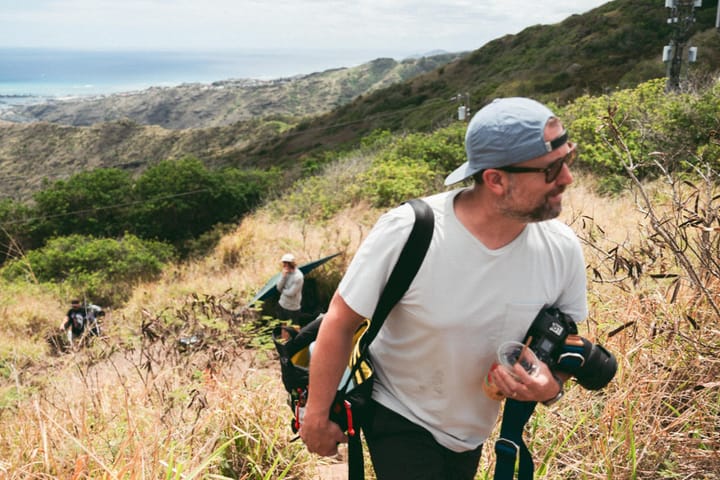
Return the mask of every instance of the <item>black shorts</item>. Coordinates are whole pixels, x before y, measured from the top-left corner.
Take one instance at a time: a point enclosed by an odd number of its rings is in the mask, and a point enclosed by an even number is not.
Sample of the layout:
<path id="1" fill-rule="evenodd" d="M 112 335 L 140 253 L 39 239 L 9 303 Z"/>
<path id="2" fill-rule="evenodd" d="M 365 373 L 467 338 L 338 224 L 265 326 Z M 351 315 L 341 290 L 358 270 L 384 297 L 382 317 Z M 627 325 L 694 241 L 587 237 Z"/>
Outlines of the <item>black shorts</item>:
<path id="1" fill-rule="evenodd" d="M 476 475 L 482 450 L 482 444 L 474 450 L 463 452 L 454 452 L 439 444 L 428 431 L 380 404 L 373 402 L 374 411 L 370 413 L 364 432 L 377 480 L 472 480 Z"/>

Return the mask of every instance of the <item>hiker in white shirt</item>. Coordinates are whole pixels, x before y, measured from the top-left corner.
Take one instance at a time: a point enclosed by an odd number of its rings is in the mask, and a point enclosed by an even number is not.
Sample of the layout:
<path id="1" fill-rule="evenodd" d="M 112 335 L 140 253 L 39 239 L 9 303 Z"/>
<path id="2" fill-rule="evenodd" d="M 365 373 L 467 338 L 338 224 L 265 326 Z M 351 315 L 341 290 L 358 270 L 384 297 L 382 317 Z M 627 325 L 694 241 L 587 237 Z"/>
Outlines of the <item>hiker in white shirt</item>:
<path id="1" fill-rule="evenodd" d="M 363 428 L 377 479 L 474 479 L 483 445 L 496 422 L 500 403 L 485 396 L 481 385 L 496 356 L 496 347 L 505 340 L 521 340 L 540 310 L 553 305 L 580 322 L 587 316 L 585 264 L 580 243 L 570 228 L 554 218 L 560 214 L 563 192 L 573 179 L 570 168 L 578 153 L 559 119 L 545 106 L 528 98 L 507 98 L 494 101 L 477 112 L 466 132 L 467 161 L 445 179 L 448 186 L 472 177 L 473 185 L 425 198 L 435 216 L 434 234 L 425 259 L 406 293 L 390 313 L 369 350 L 376 373 L 373 389 L 374 413 Z M 341 282 L 322 323 L 310 367 L 309 397 L 300 434 L 309 451 L 324 455 L 335 455 L 338 443 L 347 441 L 346 435 L 327 416 L 351 350 L 353 334 L 364 318 L 371 317 L 383 288 L 414 223 L 411 206 L 403 205 L 383 215 L 360 247 Z M 543 362 L 533 377 L 523 371 L 516 379 L 503 369 L 494 369 L 492 378 L 505 396 L 522 401 L 547 401 L 560 395 L 562 384 Z"/>
<path id="2" fill-rule="evenodd" d="M 276 287 L 280 294 L 279 304 L 280 308 L 280 319 L 285 320 L 289 319 L 296 324 L 298 323 L 301 311 L 302 293 L 304 281 L 304 277 L 302 272 L 297 267 L 295 256 L 291 253 L 287 253 L 281 258 L 282 266 L 282 275 Z"/>

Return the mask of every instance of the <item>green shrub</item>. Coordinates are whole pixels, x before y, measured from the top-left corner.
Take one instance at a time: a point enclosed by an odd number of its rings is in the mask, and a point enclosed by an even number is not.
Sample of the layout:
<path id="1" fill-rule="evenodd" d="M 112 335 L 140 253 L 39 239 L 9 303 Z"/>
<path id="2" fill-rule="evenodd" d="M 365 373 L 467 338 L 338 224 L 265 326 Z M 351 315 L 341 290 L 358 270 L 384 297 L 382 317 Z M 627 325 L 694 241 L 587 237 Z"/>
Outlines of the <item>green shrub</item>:
<path id="1" fill-rule="evenodd" d="M 320 222 L 327 220 L 339 211 L 358 201 L 362 189 L 360 180 L 362 172 L 366 171 L 371 162 L 371 157 L 361 152 L 355 151 L 350 154 L 337 157 L 334 161 L 323 167 L 322 172 L 317 175 L 304 178 L 296 182 L 290 190 L 280 199 L 273 201 L 270 205 L 271 209 L 277 214 L 307 221 Z"/>
<path id="2" fill-rule="evenodd" d="M 278 171 L 241 170 L 233 168 L 210 170 L 198 159 L 187 158 L 175 161 L 163 161 L 145 171 L 136 181 L 128 173 L 117 169 L 99 169 L 78 174 L 68 179 L 46 184 L 44 189 L 34 194 L 34 206 L 16 205 L 10 202 L 0 203 L 0 223 L 8 222 L 7 235 L 12 237 L 24 251 L 40 247 L 50 238 L 77 234 L 98 237 L 117 237 L 128 231 L 142 238 L 171 242 L 182 254 L 190 252 L 183 244 L 212 230 L 216 225 L 236 221 L 262 201 L 279 177 Z"/>
<path id="3" fill-rule="evenodd" d="M 230 168 L 218 171 L 210 171 L 199 159 L 186 158 L 178 161 L 164 161 L 147 170 L 136 182 L 134 190 L 138 201 L 129 215 L 133 222 L 131 231 L 143 238 L 164 240 L 181 249 L 184 242 L 211 230 L 215 225 L 236 220 L 253 208 L 262 200 L 277 177 L 277 173 L 267 173 L 253 170 L 245 171 Z"/>
<path id="4" fill-rule="evenodd" d="M 442 173 L 451 171 L 465 161 L 464 135 L 466 126 L 464 123 L 457 122 L 452 125 L 438 130 L 432 133 L 415 133 L 398 138 L 394 144 L 379 155 L 379 161 L 386 160 L 395 161 L 402 158 L 408 158 L 426 163 L 433 169 Z"/>
<path id="5" fill-rule="evenodd" d="M 393 207 L 409 199 L 420 196 L 428 192 L 437 175 L 430 165 L 422 161 L 411 158 L 399 158 L 376 163 L 360 177 L 364 189 L 363 196 L 371 201 L 375 207 Z"/>
<path id="6" fill-rule="evenodd" d="M 40 245 L 49 237 L 77 234 L 97 236 L 114 236 L 122 234 L 129 227 L 127 215 L 128 206 L 132 199 L 132 181 L 129 172 L 114 168 L 108 168 L 79 173 L 66 180 L 61 180 L 48 185 L 42 190 L 34 194 L 35 221 L 31 222 L 35 246 Z"/>
<path id="7" fill-rule="evenodd" d="M 627 153 L 633 160 L 634 173 L 641 179 L 651 178 L 659 173 L 653 162 L 662 161 L 662 167 L 669 172 L 691 170 L 700 157 L 702 163 L 717 169 L 720 162 L 711 145 L 718 142 L 713 137 L 719 126 L 717 113 L 720 109 L 720 83 L 716 82 L 713 86 L 700 92 L 665 92 L 665 79 L 660 78 L 643 83 L 632 89 L 620 90 L 603 96 L 583 96 L 566 106 L 560 113 L 573 141 L 578 142 L 581 156 L 580 167 L 600 175 L 626 175 L 621 160 L 627 160 Z M 612 134 L 608 132 L 605 119 L 612 114 L 620 135 L 629 151 L 621 153 L 626 157 L 621 159 L 606 141 Z M 663 156 L 651 155 L 655 152 L 662 152 Z"/>
<path id="8" fill-rule="evenodd" d="M 161 242 L 142 240 L 132 234 L 126 234 L 122 239 L 118 240 L 76 235 L 55 238 L 39 249 L 28 252 L 24 258 L 9 262 L 0 272 L 5 279 L 12 281 L 33 279 L 42 282 L 51 282 L 64 283 L 71 289 L 98 302 L 113 304 L 121 302 L 127 298 L 133 286 L 139 282 L 157 278 L 165 264 L 175 256 L 173 246 Z"/>
<path id="9" fill-rule="evenodd" d="M 360 142 L 362 148 L 367 149 L 374 150 L 386 147 L 392 142 L 393 138 L 393 134 L 388 130 L 382 129 L 378 129 L 373 131 L 369 134 L 362 138 Z"/>

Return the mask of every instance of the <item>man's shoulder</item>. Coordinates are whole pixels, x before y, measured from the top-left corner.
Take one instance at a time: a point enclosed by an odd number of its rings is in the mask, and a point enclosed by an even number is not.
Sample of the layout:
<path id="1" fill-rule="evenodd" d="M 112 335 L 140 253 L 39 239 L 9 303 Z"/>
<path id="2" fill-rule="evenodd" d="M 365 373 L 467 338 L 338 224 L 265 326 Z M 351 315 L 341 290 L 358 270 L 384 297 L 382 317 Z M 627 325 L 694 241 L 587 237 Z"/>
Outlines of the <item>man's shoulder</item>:
<path id="1" fill-rule="evenodd" d="M 412 225 L 416 219 L 411 205 L 407 202 L 406 202 L 386 212 L 383 216 L 386 220 L 398 221 L 405 226 Z M 448 201 L 448 197 L 457 195 L 459 190 L 455 190 L 451 191 L 447 191 L 420 198 L 421 200 L 425 202 L 432 208 L 436 215 L 443 211 Z"/>
<path id="2" fill-rule="evenodd" d="M 542 235 L 552 241 L 559 244 L 574 245 L 580 245 L 580 240 L 573 229 L 568 225 L 560 220 L 555 219 L 540 222 L 530 223 L 531 227 L 537 230 Z"/>
<path id="3" fill-rule="evenodd" d="M 577 236 L 570 226 L 557 219 L 553 219 L 540 222 L 532 223 L 531 225 L 548 235 L 555 236 L 561 238 L 567 239 L 574 242 L 578 241 Z"/>
<path id="4" fill-rule="evenodd" d="M 422 199 L 431 206 L 434 210 L 439 211 L 443 210 L 446 207 L 449 197 L 454 197 L 460 193 L 465 188 L 459 188 L 457 189 L 441 192 L 422 198 Z"/>

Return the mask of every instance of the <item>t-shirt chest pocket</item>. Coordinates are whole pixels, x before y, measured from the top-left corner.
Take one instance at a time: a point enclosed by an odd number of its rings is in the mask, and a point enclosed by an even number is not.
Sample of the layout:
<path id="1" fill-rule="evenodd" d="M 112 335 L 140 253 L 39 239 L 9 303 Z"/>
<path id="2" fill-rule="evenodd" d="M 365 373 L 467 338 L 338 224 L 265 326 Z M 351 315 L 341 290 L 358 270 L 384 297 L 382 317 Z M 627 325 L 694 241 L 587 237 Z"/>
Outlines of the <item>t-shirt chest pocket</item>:
<path id="1" fill-rule="evenodd" d="M 512 340 L 521 341 L 538 313 L 545 305 L 541 303 L 509 303 L 507 306 L 503 323 L 500 342 L 508 340 Z"/>

